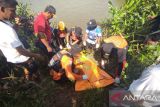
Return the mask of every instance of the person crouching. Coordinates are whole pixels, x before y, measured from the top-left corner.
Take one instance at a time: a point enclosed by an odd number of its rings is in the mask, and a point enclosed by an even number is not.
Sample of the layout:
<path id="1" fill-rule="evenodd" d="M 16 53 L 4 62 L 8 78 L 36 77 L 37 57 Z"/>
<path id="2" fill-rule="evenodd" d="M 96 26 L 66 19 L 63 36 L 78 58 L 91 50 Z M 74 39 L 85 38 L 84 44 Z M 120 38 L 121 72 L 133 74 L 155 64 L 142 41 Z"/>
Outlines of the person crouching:
<path id="1" fill-rule="evenodd" d="M 83 45 L 87 47 L 87 48 L 91 48 L 91 49 L 95 48 L 99 48 L 100 46 L 100 41 L 102 36 L 102 32 L 100 26 L 97 25 L 97 23 L 95 19 L 91 19 L 87 24 L 86 34 L 84 36 L 83 41 Z"/>
<path id="2" fill-rule="evenodd" d="M 128 44 L 125 38 L 121 35 L 116 35 L 118 36 L 112 36 L 105 39 L 104 38 L 104 43 L 102 45 L 101 49 L 102 55 L 101 64 L 102 68 L 106 69 L 105 68 L 105 66 L 104 61 L 109 58 L 112 57 L 116 58 L 116 63 L 115 61 L 116 65 L 115 78 L 115 82 L 118 83 L 120 83 L 121 73 L 123 71 L 125 63 L 126 63 L 126 56 L 128 48 Z"/>

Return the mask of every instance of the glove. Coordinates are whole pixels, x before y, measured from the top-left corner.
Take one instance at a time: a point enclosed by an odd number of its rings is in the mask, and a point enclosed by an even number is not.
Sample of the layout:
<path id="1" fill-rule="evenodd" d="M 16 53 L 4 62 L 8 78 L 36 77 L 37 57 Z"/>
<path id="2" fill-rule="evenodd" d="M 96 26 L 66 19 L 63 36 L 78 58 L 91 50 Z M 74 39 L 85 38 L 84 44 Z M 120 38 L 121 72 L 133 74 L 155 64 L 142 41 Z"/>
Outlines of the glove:
<path id="1" fill-rule="evenodd" d="M 115 78 L 115 83 L 119 84 L 120 82 L 120 78 L 118 77 Z"/>
<path id="2" fill-rule="evenodd" d="M 53 57 L 49 62 L 48 66 L 50 67 L 54 65 L 55 62 Z"/>
<path id="3" fill-rule="evenodd" d="M 60 45 L 59 48 L 62 49 L 63 49 L 62 45 Z"/>
<path id="4" fill-rule="evenodd" d="M 104 70 L 105 68 L 105 63 L 103 59 L 101 61 L 101 66 Z"/>
<path id="5" fill-rule="evenodd" d="M 83 40 L 83 45 L 86 46 L 86 42 L 84 41 Z"/>
<path id="6" fill-rule="evenodd" d="M 67 43 L 66 46 L 68 49 L 71 49 L 71 45 L 70 47 L 69 43 Z"/>
<path id="7" fill-rule="evenodd" d="M 89 79 L 88 78 L 88 76 L 86 75 L 82 75 L 82 79 L 85 80 Z"/>
<path id="8" fill-rule="evenodd" d="M 100 45 L 98 44 L 96 44 L 96 49 L 99 48 Z"/>

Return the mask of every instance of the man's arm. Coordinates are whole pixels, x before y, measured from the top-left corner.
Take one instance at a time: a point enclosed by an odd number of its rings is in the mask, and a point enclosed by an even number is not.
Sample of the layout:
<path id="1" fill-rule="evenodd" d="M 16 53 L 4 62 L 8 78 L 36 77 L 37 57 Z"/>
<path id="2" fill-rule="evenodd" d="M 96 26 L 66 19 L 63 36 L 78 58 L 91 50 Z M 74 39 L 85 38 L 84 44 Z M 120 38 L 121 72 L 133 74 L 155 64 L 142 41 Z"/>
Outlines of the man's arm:
<path id="1" fill-rule="evenodd" d="M 28 51 L 21 46 L 17 47 L 16 46 L 16 50 L 22 55 L 29 57 L 33 57 L 39 59 L 41 58 L 41 55 L 40 54 L 36 54 Z"/>
<path id="2" fill-rule="evenodd" d="M 78 43 L 80 41 L 78 40 L 77 40 L 72 43 L 70 44 L 73 45 L 74 45 Z"/>
<path id="3" fill-rule="evenodd" d="M 71 48 L 69 42 L 70 42 L 69 39 L 70 33 L 67 33 L 66 38 L 65 38 L 67 43 L 66 46 L 66 47 L 70 49 Z"/>
<path id="4" fill-rule="evenodd" d="M 99 44 L 100 44 L 101 37 L 97 37 L 96 39 L 96 43 Z"/>
<path id="5" fill-rule="evenodd" d="M 46 37 L 44 33 L 40 32 L 39 32 L 37 36 L 39 37 L 41 41 L 46 47 L 48 51 L 48 52 L 52 52 L 52 49 L 48 42 Z"/>
<path id="6" fill-rule="evenodd" d="M 86 32 L 82 37 L 83 45 L 86 46 L 86 42 L 88 38 L 88 34 Z"/>
<path id="7" fill-rule="evenodd" d="M 72 70 L 72 62 L 73 64 L 72 58 L 70 58 L 67 56 L 63 56 L 61 60 L 62 68 L 66 69 L 65 70 L 66 75 L 69 79 L 73 81 L 78 80 L 82 80 L 82 78 L 83 80 L 82 75 L 79 75 L 72 72 L 73 68 Z"/>
<path id="8" fill-rule="evenodd" d="M 67 43 L 69 43 L 69 39 L 70 33 L 67 33 L 66 37 L 65 38 Z"/>

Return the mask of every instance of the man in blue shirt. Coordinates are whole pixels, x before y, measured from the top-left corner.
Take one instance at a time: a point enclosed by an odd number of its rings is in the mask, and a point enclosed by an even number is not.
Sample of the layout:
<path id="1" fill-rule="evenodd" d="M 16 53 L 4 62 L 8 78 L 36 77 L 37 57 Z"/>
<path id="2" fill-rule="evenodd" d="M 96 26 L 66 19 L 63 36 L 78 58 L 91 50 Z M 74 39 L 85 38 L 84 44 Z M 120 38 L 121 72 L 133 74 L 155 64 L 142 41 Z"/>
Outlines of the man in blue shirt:
<path id="1" fill-rule="evenodd" d="M 89 46 L 99 48 L 100 44 L 100 40 L 102 36 L 102 32 L 100 26 L 98 26 L 95 19 L 91 19 L 87 24 L 86 35 L 85 33 L 84 38 L 83 45 L 86 46 L 87 44 L 87 47 L 91 47 Z"/>

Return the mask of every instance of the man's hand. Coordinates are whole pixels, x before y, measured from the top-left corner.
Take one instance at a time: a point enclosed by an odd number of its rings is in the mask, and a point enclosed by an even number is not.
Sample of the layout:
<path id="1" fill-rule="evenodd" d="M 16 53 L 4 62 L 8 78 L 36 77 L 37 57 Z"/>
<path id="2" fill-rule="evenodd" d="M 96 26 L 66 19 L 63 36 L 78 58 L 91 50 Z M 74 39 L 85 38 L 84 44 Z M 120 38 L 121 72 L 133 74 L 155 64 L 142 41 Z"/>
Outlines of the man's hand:
<path id="1" fill-rule="evenodd" d="M 62 49 L 63 49 L 62 45 L 60 45 L 59 48 Z"/>
<path id="2" fill-rule="evenodd" d="M 61 50 L 60 52 L 61 54 L 65 54 L 69 53 L 69 52 L 65 50 Z"/>
<path id="3" fill-rule="evenodd" d="M 33 57 L 37 63 L 41 65 L 42 66 L 46 66 L 46 64 L 47 64 L 49 60 L 48 61 L 48 57 L 40 55 L 41 54 L 35 54 L 37 55 L 33 55 L 35 56 Z"/>
<path id="4" fill-rule="evenodd" d="M 66 46 L 68 49 L 71 49 L 71 45 L 70 47 L 69 43 L 67 43 Z"/>
<path id="5" fill-rule="evenodd" d="M 21 25 L 20 20 L 20 18 L 18 17 L 15 18 L 15 22 L 17 25 Z"/>
<path id="6" fill-rule="evenodd" d="M 96 44 L 96 49 L 99 48 L 100 45 L 98 44 Z"/>
<path id="7" fill-rule="evenodd" d="M 84 41 L 83 40 L 83 45 L 86 46 L 86 42 Z"/>
<path id="8" fill-rule="evenodd" d="M 85 80 L 89 79 L 88 78 L 88 76 L 86 75 L 82 75 L 82 79 Z"/>
<path id="9" fill-rule="evenodd" d="M 50 47 L 47 47 L 48 52 L 52 52 L 54 50 Z"/>
<path id="10" fill-rule="evenodd" d="M 35 59 L 41 62 L 44 62 L 45 60 L 45 59 L 42 55 L 38 54 L 35 54 L 34 57 Z"/>

